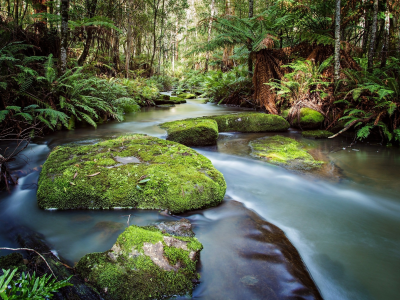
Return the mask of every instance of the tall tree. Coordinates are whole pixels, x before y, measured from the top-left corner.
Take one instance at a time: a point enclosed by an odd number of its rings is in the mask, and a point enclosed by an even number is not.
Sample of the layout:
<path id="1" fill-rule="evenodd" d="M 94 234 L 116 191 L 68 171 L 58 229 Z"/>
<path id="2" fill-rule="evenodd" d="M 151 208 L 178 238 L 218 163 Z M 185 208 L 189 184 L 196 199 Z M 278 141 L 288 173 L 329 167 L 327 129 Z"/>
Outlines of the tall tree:
<path id="1" fill-rule="evenodd" d="M 214 16 L 215 0 L 211 0 L 210 8 L 211 12 L 210 17 L 208 28 L 208 32 L 207 43 L 209 44 L 211 40 L 211 36 L 212 26 Z M 209 50 L 207 50 L 206 55 L 205 70 L 203 71 L 207 72 L 208 70 L 209 54 L 210 56 Z"/>
<path id="2" fill-rule="evenodd" d="M 340 29 L 341 9 L 341 0 L 336 0 L 335 17 L 335 45 L 334 66 L 334 79 L 335 83 L 337 83 L 340 77 Z"/>
<path id="3" fill-rule="evenodd" d="M 373 67 L 373 60 L 375 48 L 376 35 L 377 27 L 378 6 L 378 0 L 374 0 L 373 7 L 373 19 L 371 31 L 370 45 L 369 49 L 368 58 L 368 69 L 372 69 Z"/>
<path id="4" fill-rule="evenodd" d="M 389 6 L 387 2 L 386 7 L 385 15 L 384 32 L 385 30 L 384 35 L 382 46 L 381 59 L 381 68 L 383 68 L 386 66 L 387 56 L 389 49 L 390 27 L 390 17 Z"/>
<path id="5" fill-rule="evenodd" d="M 90 48 L 93 38 L 93 26 L 88 26 L 86 27 L 87 35 L 86 40 L 83 52 L 78 60 L 78 65 L 83 65 L 89 53 Z M 95 15 L 96 10 L 97 6 L 97 0 L 88 0 L 86 1 L 87 11 L 88 11 L 87 15 L 89 19 L 93 18 Z"/>
<path id="6" fill-rule="evenodd" d="M 252 45 L 250 41 L 249 40 L 248 47 L 249 52 L 248 61 L 248 73 L 249 77 L 251 77 L 253 72 L 253 64 L 251 55 L 252 51 Z M 249 18 L 252 18 L 253 16 L 253 0 L 249 0 Z"/>
<path id="7" fill-rule="evenodd" d="M 59 71 L 60 75 L 63 75 L 66 71 L 67 67 L 68 49 L 68 31 L 69 9 L 69 0 L 61 0 L 61 8 L 60 6 L 61 14 L 61 38 L 60 45 L 59 66 Z"/>

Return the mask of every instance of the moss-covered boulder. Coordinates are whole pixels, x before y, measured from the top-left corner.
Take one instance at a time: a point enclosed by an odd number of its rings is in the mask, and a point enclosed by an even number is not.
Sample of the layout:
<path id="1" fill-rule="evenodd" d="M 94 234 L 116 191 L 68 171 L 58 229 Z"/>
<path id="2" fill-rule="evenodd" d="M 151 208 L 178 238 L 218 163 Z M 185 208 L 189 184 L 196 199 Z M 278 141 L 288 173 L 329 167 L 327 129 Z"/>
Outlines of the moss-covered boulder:
<path id="1" fill-rule="evenodd" d="M 195 238 L 187 235 L 183 236 L 171 234 L 154 226 L 142 227 L 131 225 L 121 234 L 112 248 L 106 252 L 89 254 L 80 259 L 76 269 L 88 282 L 94 286 L 105 299 L 162 299 L 176 295 L 191 293 L 194 283 L 198 282 L 199 275 L 196 271 L 196 265 L 203 245 Z"/>
<path id="2" fill-rule="evenodd" d="M 171 96 L 170 99 L 170 100 L 175 101 L 177 104 L 186 103 L 188 102 L 184 99 L 180 97 Z"/>
<path id="3" fill-rule="evenodd" d="M 250 142 L 249 145 L 252 150 L 252 156 L 264 159 L 270 163 L 282 166 L 290 169 L 299 170 L 309 170 L 321 167 L 324 162 L 315 160 L 304 148 L 303 144 L 291 138 L 281 136 L 277 135 L 278 136 L 260 138 Z"/>
<path id="4" fill-rule="evenodd" d="M 175 105 L 173 104 L 159 104 L 161 105 L 156 105 L 156 107 L 161 108 L 168 108 L 175 107 Z"/>
<path id="5" fill-rule="evenodd" d="M 329 131 L 323 130 L 310 130 L 308 131 L 302 131 L 302 136 L 308 138 L 320 139 L 324 139 L 329 137 L 333 135 L 333 133 Z"/>
<path id="6" fill-rule="evenodd" d="M 309 108 L 302 108 L 300 111 L 300 123 L 298 122 L 298 118 L 296 117 L 293 121 L 293 126 L 296 127 L 300 128 L 304 130 L 309 129 L 315 129 L 319 128 L 324 120 L 324 116 L 320 113 L 319 112 Z"/>
<path id="7" fill-rule="evenodd" d="M 199 146 L 214 145 L 217 143 L 218 135 L 218 126 L 216 120 L 204 119 L 190 119 L 186 120 L 181 120 L 164 123 L 159 126 L 167 130 L 168 135 L 167 139 L 189 146 Z"/>
<path id="8" fill-rule="evenodd" d="M 261 113 L 252 112 L 248 113 L 241 113 L 203 117 L 206 119 L 211 119 L 216 121 L 218 125 L 219 132 L 266 132 L 281 131 L 285 131 L 290 127 L 289 123 L 285 119 L 280 116 Z"/>
<path id="9" fill-rule="evenodd" d="M 18 269 L 18 272 L 23 272 L 27 270 L 23 257 L 20 253 L 11 253 L 11 254 L 4 256 L 0 257 L 0 275 L 4 274 L 3 273 L 2 270 L 8 270 L 8 269 L 12 270 L 16 268 Z"/>
<path id="10" fill-rule="evenodd" d="M 50 154 L 41 171 L 37 195 L 39 207 L 45 209 L 109 209 L 113 208 L 166 209 L 174 213 L 218 205 L 223 199 L 226 188 L 226 184 L 222 174 L 214 168 L 209 160 L 192 149 L 180 144 L 145 135 L 135 134 L 101 142 L 94 145 L 83 145 L 56 147 Z"/>
<path id="11" fill-rule="evenodd" d="M 196 97 L 196 95 L 191 93 L 182 93 L 177 96 L 184 99 L 195 99 Z"/>

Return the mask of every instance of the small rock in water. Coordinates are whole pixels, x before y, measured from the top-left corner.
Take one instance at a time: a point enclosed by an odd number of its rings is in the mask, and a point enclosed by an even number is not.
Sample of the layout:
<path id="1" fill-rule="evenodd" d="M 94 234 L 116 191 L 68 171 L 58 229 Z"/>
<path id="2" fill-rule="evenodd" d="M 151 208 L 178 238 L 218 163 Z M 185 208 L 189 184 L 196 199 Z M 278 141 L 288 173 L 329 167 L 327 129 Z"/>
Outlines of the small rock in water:
<path id="1" fill-rule="evenodd" d="M 351 149 L 354 151 L 360 151 L 357 149 Z"/>
<path id="2" fill-rule="evenodd" d="M 251 285 L 255 285 L 257 284 L 259 280 L 254 276 L 247 275 L 247 276 L 242 277 L 240 280 L 243 284 L 253 286 Z"/>

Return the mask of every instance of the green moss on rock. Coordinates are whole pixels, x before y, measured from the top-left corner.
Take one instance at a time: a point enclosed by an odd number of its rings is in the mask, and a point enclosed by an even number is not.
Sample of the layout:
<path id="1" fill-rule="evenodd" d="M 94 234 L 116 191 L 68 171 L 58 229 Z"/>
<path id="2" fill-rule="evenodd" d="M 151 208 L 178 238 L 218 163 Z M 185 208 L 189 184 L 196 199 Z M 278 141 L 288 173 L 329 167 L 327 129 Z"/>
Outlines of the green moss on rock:
<path id="1" fill-rule="evenodd" d="M 305 129 L 315 129 L 319 128 L 324 120 L 324 116 L 320 113 L 312 109 L 308 108 L 302 108 L 300 111 L 300 126 L 299 124 L 297 116 L 293 121 L 293 126 L 298 127 L 299 127 L 304 130 Z"/>
<path id="2" fill-rule="evenodd" d="M 170 100 L 174 101 L 179 104 L 180 103 L 186 103 L 188 102 L 184 99 L 180 97 L 176 97 L 172 96 L 171 95 Z"/>
<path id="3" fill-rule="evenodd" d="M 261 113 L 251 112 L 249 113 L 242 113 L 222 115 L 214 116 L 208 116 L 203 118 L 207 119 L 211 119 L 216 121 L 218 125 L 219 132 L 258 132 L 281 131 L 286 131 L 289 127 L 289 123 L 284 119 L 280 116 Z"/>
<path id="4" fill-rule="evenodd" d="M 40 175 L 37 194 L 39 207 L 45 209 L 108 209 L 116 207 L 146 209 L 167 209 L 175 213 L 218 205 L 223 199 L 226 188 L 226 184 L 222 174 L 214 168 L 209 160 L 192 149 L 178 143 L 144 135 L 135 134 L 106 141 L 93 145 L 84 145 L 57 147 L 52 151 L 44 165 Z"/>
<path id="5" fill-rule="evenodd" d="M 25 270 L 26 268 L 24 263 L 23 256 L 19 253 L 11 253 L 11 254 L 4 256 L 0 257 L 0 270 L 5 269 L 5 270 L 9 269 L 13 269 L 18 268 L 21 272 Z"/>
<path id="6" fill-rule="evenodd" d="M 195 99 L 196 97 L 196 95 L 191 93 L 182 93 L 177 96 L 184 99 Z"/>
<path id="7" fill-rule="evenodd" d="M 321 167 L 323 163 L 322 161 L 316 161 L 304 148 L 303 144 L 293 139 L 277 135 L 277 136 L 261 138 L 250 142 L 250 146 L 252 150 L 251 156 L 262 158 L 266 160 L 270 163 L 282 166 L 290 169 L 303 170 L 309 170 Z"/>
<path id="8" fill-rule="evenodd" d="M 101 253 L 94 253 L 88 254 L 81 258 L 75 269 L 107 299 L 162 299 L 176 295 L 191 293 L 193 286 L 193 282 L 197 281 L 199 274 L 195 271 L 202 245 L 195 237 L 189 237 L 173 236 L 151 226 L 141 227 L 133 225 L 127 228 L 118 238 L 111 250 Z"/>
<path id="9" fill-rule="evenodd" d="M 302 136 L 307 138 L 322 139 L 327 138 L 333 135 L 333 133 L 329 131 L 323 130 L 312 130 L 308 131 L 302 131 Z"/>
<path id="10" fill-rule="evenodd" d="M 216 120 L 202 119 L 190 119 L 186 120 L 182 120 L 164 123 L 159 126 L 167 130 L 168 135 L 167 139 L 189 146 L 197 146 L 214 145 L 217 143 L 218 135 L 218 126 Z"/>

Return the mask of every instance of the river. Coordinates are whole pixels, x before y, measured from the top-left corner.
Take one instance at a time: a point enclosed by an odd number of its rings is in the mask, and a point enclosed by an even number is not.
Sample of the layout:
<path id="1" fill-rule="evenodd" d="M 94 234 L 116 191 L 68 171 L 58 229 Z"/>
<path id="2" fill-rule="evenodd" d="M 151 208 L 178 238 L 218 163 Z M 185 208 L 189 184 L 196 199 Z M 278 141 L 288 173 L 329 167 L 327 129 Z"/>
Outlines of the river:
<path id="1" fill-rule="evenodd" d="M 292 130 L 283 134 L 306 142 L 310 149 L 326 156 L 330 161 L 331 178 L 297 174 L 252 158 L 247 144 L 251 139 L 274 134 L 268 133 L 247 134 L 239 133 L 221 133 L 217 146 L 194 148 L 212 161 L 215 167 L 223 173 L 227 183 L 227 197 L 220 207 L 183 214 L 193 223 L 196 235 L 205 247 L 201 255 L 201 282 L 193 291 L 193 299 L 272 299 L 259 287 L 267 280 L 258 275 L 262 262 L 254 254 L 257 246 L 252 238 L 242 232 L 238 226 L 246 217 L 247 209 L 255 212 L 263 219 L 281 228 L 299 252 L 324 299 L 396 299 L 400 293 L 400 188 L 399 180 L 400 168 L 400 148 L 364 143 L 355 143 L 351 140 L 339 137 L 333 140 L 304 140 L 298 131 Z M 52 148 L 69 142 L 90 143 L 124 133 L 144 133 L 162 138 L 166 138 L 166 132 L 158 127 L 160 123 L 185 118 L 234 112 L 237 108 L 205 104 L 200 100 L 188 100 L 188 103 L 171 108 L 143 108 L 140 113 L 127 114 L 124 122 L 110 122 L 96 128 L 80 128 L 73 131 L 57 132 L 31 144 L 11 166 L 12 170 L 20 176 L 19 183 L 10 193 L 3 192 L 0 196 L 0 221 L 12 220 L 24 224 L 43 234 L 65 258 L 76 263 L 85 253 L 109 250 L 122 230 L 99 226 L 99 222 L 114 222 L 126 224 L 127 215 L 131 214 L 130 224 L 146 225 L 152 222 L 173 220 L 175 216 L 165 216 L 155 211 L 122 210 L 112 211 L 45 211 L 38 209 L 36 197 L 37 182 L 41 166 Z M 17 246 L 9 240 L 0 229 L 0 246 Z M 293 282 L 293 278 L 287 278 L 286 284 Z"/>

